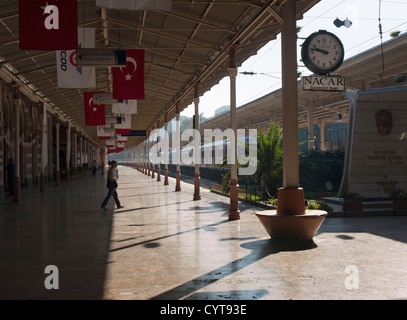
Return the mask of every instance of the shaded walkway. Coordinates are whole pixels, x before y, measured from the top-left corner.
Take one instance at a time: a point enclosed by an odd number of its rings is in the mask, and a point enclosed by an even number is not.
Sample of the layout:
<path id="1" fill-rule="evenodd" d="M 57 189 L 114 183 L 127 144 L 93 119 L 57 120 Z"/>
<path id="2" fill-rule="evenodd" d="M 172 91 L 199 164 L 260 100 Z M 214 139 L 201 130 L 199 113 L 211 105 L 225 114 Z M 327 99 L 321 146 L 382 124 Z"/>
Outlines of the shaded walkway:
<path id="1" fill-rule="evenodd" d="M 48 298 L 57 299 L 100 299 L 103 295 L 103 290 L 112 224 L 112 211 L 100 211 L 98 203 L 103 200 L 104 187 L 98 187 L 104 177 L 100 176 L 87 176 L 69 183 L 63 182 L 58 188 L 52 184 L 47 186 L 45 193 L 40 193 L 38 188 L 22 189 L 21 197 L 22 201 L 18 204 L 13 204 L 11 197 L 7 197 L 0 202 L 0 230 L 1 234 L 0 247 L 0 299 L 44 299 Z M 44 281 L 49 274 L 44 274 L 46 265 L 56 265 L 59 270 L 59 290 L 45 290 Z"/>
<path id="2" fill-rule="evenodd" d="M 58 186 L 47 186 L 45 193 L 39 193 L 37 189 L 22 189 L 22 204 L 12 204 L 9 198 L 2 199 L 0 206 L 0 299 L 205 299 L 380 299 L 407 298 L 407 217 L 330 218 L 325 221 L 313 242 L 304 246 L 280 243 L 271 241 L 254 214 L 256 208 L 240 203 L 241 221 L 228 221 L 228 198 L 201 189 L 202 201 L 192 201 L 193 185 L 182 182 L 182 192 L 174 192 L 175 182 L 171 177 L 169 187 L 130 168 L 119 167 L 120 177 L 118 193 L 124 209 L 113 210 L 113 199 L 108 205 L 108 212 L 99 209 L 106 191 L 103 175 L 90 176 Z M 59 269 L 59 290 L 46 290 L 44 285 L 46 265 L 56 265 Z M 344 271 L 350 265 L 356 266 L 359 273 L 358 289 L 350 290 L 345 287 L 345 280 L 350 275 Z"/>

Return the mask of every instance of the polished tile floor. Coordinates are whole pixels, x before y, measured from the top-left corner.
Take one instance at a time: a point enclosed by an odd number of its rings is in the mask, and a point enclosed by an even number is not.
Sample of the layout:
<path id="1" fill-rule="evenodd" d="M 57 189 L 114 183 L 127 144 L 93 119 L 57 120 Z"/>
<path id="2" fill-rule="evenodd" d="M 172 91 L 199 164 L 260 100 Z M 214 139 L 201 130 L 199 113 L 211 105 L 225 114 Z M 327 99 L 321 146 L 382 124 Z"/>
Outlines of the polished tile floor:
<path id="1" fill-rule="evenodd" d="M 37 188 L 22 189 L 21 203 L 13 205 L 11 197 L 1 198 L 0 206 L 0 299 L 197 299 L 234 300 L 304 299 L 407 299 L 407 216 L 327 218 L 312 243 L 302 244 L 275 242 L 270 240 L 254 213 L 261 209 L 240 203 L 241 221 L 228 221 L 228 198 L 201 189 L 202 201 L 193 201 L 193 184 L 182 182 L 182 192 L 175 192 L 175 179 L 169 178 L 169 187 L 131 168 L 119 167 L 120 176 L 118 194 L 124 208 L 115 210 L 113 198 L 109 202 L 107 211 L 100 210 L 100 205 L 107 192 L 104 175 L 87 176 L 68 183 L 64 181 L 60 186 L 47 185 L 45 193 L 40 193 Z M 44 270 L 50 265 L 57 267 L 52 272 Z M 47 289 L 50 283 L 59 289 Z"/>

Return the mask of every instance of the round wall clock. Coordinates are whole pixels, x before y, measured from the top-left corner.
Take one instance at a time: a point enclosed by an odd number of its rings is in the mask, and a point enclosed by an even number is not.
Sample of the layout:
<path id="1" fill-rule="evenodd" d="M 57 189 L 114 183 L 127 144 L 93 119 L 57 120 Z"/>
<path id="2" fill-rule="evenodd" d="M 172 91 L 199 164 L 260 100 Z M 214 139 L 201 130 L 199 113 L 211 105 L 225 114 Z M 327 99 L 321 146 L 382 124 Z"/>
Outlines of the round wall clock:
<path id="1" fill-rule="evenodd" d="M 90 147 L 90 151 L 94 153 L 95 151 L 96 153 L 97 147 L 93 145 L 92 145 Z"/>
<path id="2" fill-rule="evenodd" d="M 305 40 L 302 46 L 301 53 L 302 60 L 305 66 L 311 71 L 319 75 L 324 75 L 332 73 L 340 67 L 344 58 L 344 48 L 339 38 L 332 33 L 322 30 L 320 30 L 312 34 Z"/>

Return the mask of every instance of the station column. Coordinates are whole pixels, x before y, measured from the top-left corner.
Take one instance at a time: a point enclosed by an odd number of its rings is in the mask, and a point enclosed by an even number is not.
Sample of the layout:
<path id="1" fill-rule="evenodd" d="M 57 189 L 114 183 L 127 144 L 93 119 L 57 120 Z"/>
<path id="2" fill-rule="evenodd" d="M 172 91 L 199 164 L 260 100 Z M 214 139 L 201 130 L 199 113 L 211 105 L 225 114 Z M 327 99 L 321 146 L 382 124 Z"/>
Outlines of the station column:
<path id="1" fill-rule="evenodd" d="M 152 171 L 151 178 L 153 179 L 155 176 L 155 167 L 154 160 L 155 160 L 153 155 L 152 154 L 152 159 L 150 159 L 151 161 L 151 167 Z M 154 128 L 153 126 L 151 131 L 150 132 L 150 136 L 151 134 L 151 133 L 154 129 Z M 151 138 L 154 139 L 154 135 L 152 135 Z"/>
<path id="2" fill-rule="evenodd" d="M 229 52 L 229 58 L 230 62 L 228 72 L 230 79 L 230 122 L 231 128 L 234 133 L 233 141 L 231 141 L 232 153 L 233 160 L 232 160 L 230 172 L 231 176 L 230 181 L 230 204 L 228 220 L 240 220 L 240 211 L 238 205 L 238 187 L 239 189 L 237 174 L 237 158 L 236 143 L 237 127 L 236 104 L 236 78 L 237 74 L 236 59 L 236 55 L 237 45 L 233 44 Z"/>
<path id="3" fill-rule="evenodd" d="M 194 182 L 194 191 L 193 200 L 201 200 L 200 191 L 200 179 L 199 166 L 198 159 L 200 159 L 201 155 L 199 145 L 200 147 L 200 138 L 198 142 L 198 135 L 195 133 L 199 132 L 199 102 L 198 87 L 198 83 L 195 83 L 194 94 L 195 115 L 194 130 L 195 131 L 194 136 L 195 134 L 194 141 L 195 142 L 194 149 L 194 161 L 195 165 Z"/>
<path id="4" fill-rule="evenodd" d="M 15 113 L 15 165 L 14 163 L 15 169 L 14 182 L 13 203 L 17 203 L 21 202 L 20 191 L 20 150 L 19 145 L 20 147 L 19 140 L 19 112 L 21 105 L 21 100 L 19 96 L 19 89 L 18 84 L 15 84 L 15 89 L 16 89 L 14 101 Z"/>
<path id="5" fill-rule="evenodd" d="M 60 124 L 58 116 L 57 115 L 55 119 L 56 137 L 56 185 L 58 186 L 60 183 L 60 165 L 59 148 L 60 138 L 59 134 Z"/>
<path id="6" fill-rule="evenodd" d="M 179 103 L 177 101 L 176 108 L 176 147 L 175 145 L 176 151 L 176 184 L 175 191 L 181 191 L 180 178 L 181 174 L 180 167 L 180 125 L 179 121 L 180 117 L 179 107 Z"/>
<path id="7" fill-rule="evenodd" d="M 160 182 L 161 181 L 160 168 L 160 161 L 157 161 L 157 182 Z M 159 134 L 157 131 L 157 138 L 156 142 L 158 143 L 160 138 L 159 139 Z M 157 125 L 157 129 L 160 130 L 160 125 L 158 121 Z M 162 152 L 160 151 L 159 151 L 160 153 Z"/>
<path id="8" fill-rule="evenodd" d="M 168 150 L 167 146 L 169 146 L 168 139 L 168 127 L 167 114 L 165 114 L 165 139 L 167 139 L 165 146 L 165 172 L 164 185 L 169 185 L 168 176 Z"/>

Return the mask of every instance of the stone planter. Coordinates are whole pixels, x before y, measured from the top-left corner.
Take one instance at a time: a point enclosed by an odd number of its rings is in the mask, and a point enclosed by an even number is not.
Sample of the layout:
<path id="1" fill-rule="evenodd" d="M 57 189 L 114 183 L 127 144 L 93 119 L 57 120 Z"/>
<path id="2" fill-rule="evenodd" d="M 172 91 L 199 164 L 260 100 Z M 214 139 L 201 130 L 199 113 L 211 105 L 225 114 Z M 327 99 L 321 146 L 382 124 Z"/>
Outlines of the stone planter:
<path id="1" fill-rule="evenodd" d="M 256 212 L 256 215 L 269 235 L 273 239 L 309 240 L 312 240 L 327 215 L 327 212 L 319 210 L 306 210 L 305 214 L 293 215 L 287 215 L 277 214 L 277 210 L 264 210 L 266 211 Z"/>
<path id="2" fill-rule="evenodd" d="M 342 207 L 343 211 L 362 211 L 363 209 L 363 202 L 359 200 L 346 200 L 342 202 Z"/>
<path id="3" fill-rule="evenodd" d="M 397 209 L 407 209 L 407 199 L 396 199 L 398 200 L 394 200 L 394 208 Z"/>

